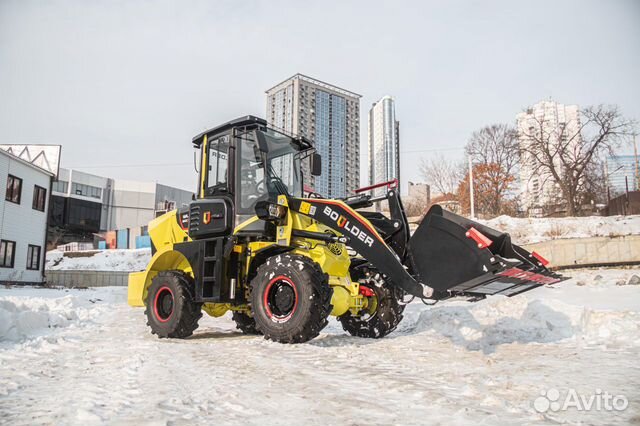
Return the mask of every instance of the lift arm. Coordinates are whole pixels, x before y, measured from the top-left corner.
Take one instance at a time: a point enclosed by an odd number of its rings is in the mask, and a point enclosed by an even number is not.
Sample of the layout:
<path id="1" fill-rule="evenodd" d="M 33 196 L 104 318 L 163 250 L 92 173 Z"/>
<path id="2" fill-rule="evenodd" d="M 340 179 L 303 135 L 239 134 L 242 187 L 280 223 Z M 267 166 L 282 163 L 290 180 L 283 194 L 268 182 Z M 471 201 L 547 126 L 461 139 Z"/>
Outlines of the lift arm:
<path id="1" fill-rule="evenodd" d="M 289 198 L 288 203 L 291 210 L 308 216 L 329 227 L 348 239 L 346 244 L 362 256 L 389 279 L 393 284 L 399 287 L 409 294 L 422 298 L 432 297 L 433 289 L 415 280 L 408 272 L 392 249 L 387 245 L 369 221 L 346 204 L 338 200 Z"/>

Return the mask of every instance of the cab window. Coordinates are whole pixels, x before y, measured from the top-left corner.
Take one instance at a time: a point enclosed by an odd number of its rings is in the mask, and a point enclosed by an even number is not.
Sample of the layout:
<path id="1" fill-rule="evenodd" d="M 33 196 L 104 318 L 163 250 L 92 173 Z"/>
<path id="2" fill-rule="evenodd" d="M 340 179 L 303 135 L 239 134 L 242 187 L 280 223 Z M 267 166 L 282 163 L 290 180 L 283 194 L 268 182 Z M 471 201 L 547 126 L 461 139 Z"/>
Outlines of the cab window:
<path id="1" fill-rule="evenodd" d="M 267 198 L 267 189 L 265 179 L 265 172 L 263 159 L 257 143 L 252 136 L 244 139 L 241 148 L 240 175 L 239 174 L 240 184 L 240 210 L 243 212 L 253 213 L 254 206 L 259 201 Z"/>
<path id="2" fill-rule="evenodd" d="M 208 172 L 207 193 L 210 194 L 217 190 L 226 190 L 227 186 L 227 176 L 229 152 L 229 136 L 226 135 L 212 140 L 209 145 Z"/>

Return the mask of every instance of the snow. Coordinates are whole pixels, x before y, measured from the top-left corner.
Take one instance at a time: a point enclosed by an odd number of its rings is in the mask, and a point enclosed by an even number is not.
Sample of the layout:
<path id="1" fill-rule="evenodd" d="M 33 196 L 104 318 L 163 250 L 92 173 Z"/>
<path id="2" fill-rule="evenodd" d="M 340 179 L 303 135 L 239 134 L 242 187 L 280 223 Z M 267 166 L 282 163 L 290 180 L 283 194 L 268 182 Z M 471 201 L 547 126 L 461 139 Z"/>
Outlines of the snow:
<path id="1" fill-rule="evenodd" d="M 238 333 L 230 318 L 204 318 L 194 336 L 184 340 L 161 340 L 149 334 L 143 310 L 126 306 L 126 288 L 63 290 L 39 288 L 0 288 L 0 424 L 197 424 L 212 423 L 237 425 L 290 424 L 479 424 L 494 425 L 566 423 L 573 424 L 626 424 L 640 419 L 640 285 L 630 285 L 639 269 L 567 270 L 573 279 L 512 298 L 493 297 L 474 303 L 454 299 L 428 307 L 417 301 L 410 304 L 398 329 L 385 339 L 373 340 L 350 337 L 333 320 L 319 337 L 306 344 L 283 345 Z M 598 389 L 625 396 L 631 404 L 622 412 L 564 410 L 539 414 L 532 404 L 544 389 L 570 390 L 591 396 Z"/>
<path id="2" fill-rule="evenodd" d="M 48 270 L 85 270 L 108 271 L 127 271 L 131 272 L 144 270 L 151 259 L 151 250 L 147 248 L 143 249 L 120 249 L 66 253 L 54 250 L 47 253 L 47 259 L 45 267 Z"/>
<path id="3" fill-rule="evenodd" d="M 583 217 L 549 218 L 516 218 L 502 215 L 490 220 L 478 220 L 482 224 L 500 231 L 509 233 L 516 244 L 529 244 L 553 239 L 582 238 L 600 236 L 612 236 L 635 235 L 640 234 L 640 215 L 624 216 L 613 216 L 605 217 L 601 216 Z"/>

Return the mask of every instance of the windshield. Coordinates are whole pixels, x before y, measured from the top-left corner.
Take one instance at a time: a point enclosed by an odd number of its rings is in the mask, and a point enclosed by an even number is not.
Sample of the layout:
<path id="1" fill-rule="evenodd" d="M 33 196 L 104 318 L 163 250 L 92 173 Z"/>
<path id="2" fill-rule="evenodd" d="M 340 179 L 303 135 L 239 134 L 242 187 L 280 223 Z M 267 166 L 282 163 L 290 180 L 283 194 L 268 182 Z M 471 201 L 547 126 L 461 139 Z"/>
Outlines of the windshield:
<path id="1" fill-rule="evenodd" d="M 274 200 L 281 194 L 297 197 L 302 197 L 302 180 L 300 170 L 300 146 L 289 137 L 272 130 L 262 131 L 258 130 L 241 136 L 240 187 L 240 205 L 241 211 L 253 213 L 253 209 L 258 201 L 270 199 Z M 263 152 L 266 148 L 267 152 Z"/>

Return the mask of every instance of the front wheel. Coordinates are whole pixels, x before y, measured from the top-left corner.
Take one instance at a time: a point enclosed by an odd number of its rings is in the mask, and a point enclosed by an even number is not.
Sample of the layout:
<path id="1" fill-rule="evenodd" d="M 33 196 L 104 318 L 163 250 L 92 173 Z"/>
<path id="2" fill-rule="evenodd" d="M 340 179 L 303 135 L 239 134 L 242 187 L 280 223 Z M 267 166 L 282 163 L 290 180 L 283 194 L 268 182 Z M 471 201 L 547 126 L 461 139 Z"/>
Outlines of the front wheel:
<path id="1" fill-rule="evenodd" d="M 258 268 L 256 276 L 251 280 L 251 301 L 256 328 L 268 339 L 282 343 L 301 343 L 315 338 L 328 323 L 327 319 L 332 309 L 331 300 L 332 292 L 327 277 L 316 263 L 305 256 L 282 254 L 270 258 Z"/>
<path id="2" fill-rule="evenodd" d="M 395 330 L 402 319 L 405 306 L 401 301 L 397 294 L 397 290 L 379 275 L 365 284 L 360 284 L 364 289 L 363 293 L 368 294 L 367 299 L 367 308 L 360 312 L 358 316 L 354 316 L 349 312 L 337 318 L 343 326 L 343 329 L 353 336 L 368 338 L 381 338 L 389 334 Z"/>
<path id="3" fill-rule="evenodd" d="M 151 332 L 161 338 L 185 338 L 191 335 L 198 326 L 198 322 L 202 315 L 202 303 L 194 303 L 192 291 L 193 287 L 191 278 L 180 271 L 162 271 L 155 276 L 147 292 L 146 307 L 145 313 L 148 320 L 147 325 L 151 328 Z"/>

